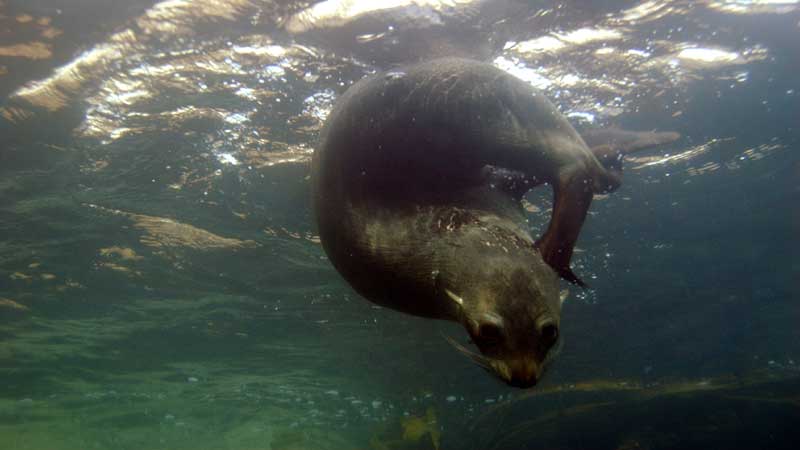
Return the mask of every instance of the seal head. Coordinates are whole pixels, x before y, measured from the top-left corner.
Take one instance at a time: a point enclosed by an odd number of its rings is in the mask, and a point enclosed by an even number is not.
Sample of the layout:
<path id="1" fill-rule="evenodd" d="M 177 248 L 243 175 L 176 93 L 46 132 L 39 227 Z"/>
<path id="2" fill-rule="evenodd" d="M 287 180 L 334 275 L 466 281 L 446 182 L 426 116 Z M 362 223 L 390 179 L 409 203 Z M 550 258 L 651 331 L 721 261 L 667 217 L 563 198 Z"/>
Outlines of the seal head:
<path id="1" fill-rule="evenodd" d="M 557 274 L 544 263 L 531 241 L 519 237 L 515 232 L 493 224 L 489 221 L 482 221 L 454 232 L 460 245 L 448 251 L 450 260 L 441 265 L 442 269 L 436 275 L 435 294 L 455 308 L 454 317 L 463 325 L 480 354 L 471 351 L 450 339 L 451 344 L 478 364 L 513 386 L 532 387 L 541 377 L 545 368 L 560 349 L 560 305 Z"/>

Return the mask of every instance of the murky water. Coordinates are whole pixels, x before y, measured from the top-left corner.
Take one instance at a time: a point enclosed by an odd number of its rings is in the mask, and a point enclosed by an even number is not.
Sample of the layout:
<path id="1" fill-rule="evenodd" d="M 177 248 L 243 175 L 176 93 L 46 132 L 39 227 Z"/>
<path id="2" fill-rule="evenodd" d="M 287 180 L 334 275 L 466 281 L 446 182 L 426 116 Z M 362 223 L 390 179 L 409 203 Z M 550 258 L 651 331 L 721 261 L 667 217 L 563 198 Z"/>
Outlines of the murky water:
<path id="1" fill-rule="evenodd" d="M 793 448 L 800 418 L 800 308 L 798 304 L 798 118 L 800 114 L 800 3 L 795 1 L 519 2 L 509 0 L 300 2 L 259 0 L 33 1 L 0 0 L 0 419 L 0 448 L 19 449 L 252 449 Z M 681 140 L 627 160 L 623 188 L 594 202 L 572 263 L 593 289 L 572 288 L 561 318 L 565 347 L 541 384 L 529 391 L 506 387 L 455 352 L 443 336 L 468 344 L 464 331 L 454 324 L 424 320 L 373 306 L 355 294 L 332 268 L 319 243 L 310 209 L 309 162 L 323 121 L 340 94 L 365 75 L 413 61 L 453 54 L 489 61 L 540 88 L 579 129 L 611 127 L 681 132 Z M 550 191 L 541 189 L 526 196 L 533 235 L 539 235 L 549 216 Z"/>

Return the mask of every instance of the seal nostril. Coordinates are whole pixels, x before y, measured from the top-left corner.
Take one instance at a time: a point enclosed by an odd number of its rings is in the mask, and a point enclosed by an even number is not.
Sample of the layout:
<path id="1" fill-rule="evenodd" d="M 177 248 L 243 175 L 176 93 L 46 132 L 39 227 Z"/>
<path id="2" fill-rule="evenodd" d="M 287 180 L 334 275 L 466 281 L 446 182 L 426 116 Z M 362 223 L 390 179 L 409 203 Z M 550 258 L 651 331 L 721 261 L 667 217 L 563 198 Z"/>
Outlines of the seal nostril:
<path id="1" fill-rule="evenodd" d="M 514 387 L 521 388 L 529 388 L 535 386 L 537 383 L 537 379 L 534 377 L 530 378 L 524 379 L 514 378 L 508 381 L 508 384 Z"/>

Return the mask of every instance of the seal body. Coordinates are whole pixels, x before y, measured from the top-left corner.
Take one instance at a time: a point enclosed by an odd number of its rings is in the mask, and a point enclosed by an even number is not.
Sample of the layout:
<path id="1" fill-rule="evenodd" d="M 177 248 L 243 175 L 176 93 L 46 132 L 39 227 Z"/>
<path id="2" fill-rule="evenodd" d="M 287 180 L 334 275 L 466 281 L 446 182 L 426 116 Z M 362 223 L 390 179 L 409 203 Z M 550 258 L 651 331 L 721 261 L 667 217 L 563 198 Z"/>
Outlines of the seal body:
<path id="1" fill-rule="evenodd" d="M 470 353 L 473 358 L 511 384 L 521 386 L 533 385 L 558 346 L 560 317 L 558 275 L 580 284 L 569 268 L 570 256 L 594 192 L 605 192 L 618 187 L 619 177 L 604 168 L 574 129 L 549 101 L 526 83 L 489 64 L 463 59 L 439 59 L 371 76 L 353 85 L 339 100 L 329 116 L 312 161 L 314 207 L 322 243 L 333 265 L 359 293 L 374 303 L 419 316 L 462 322 L 482 354 Z M 519 199 L 526 191 L 545 182 L 553 186 L 555 197 L 552 221 L 540 240 L 532 240 Z"/>

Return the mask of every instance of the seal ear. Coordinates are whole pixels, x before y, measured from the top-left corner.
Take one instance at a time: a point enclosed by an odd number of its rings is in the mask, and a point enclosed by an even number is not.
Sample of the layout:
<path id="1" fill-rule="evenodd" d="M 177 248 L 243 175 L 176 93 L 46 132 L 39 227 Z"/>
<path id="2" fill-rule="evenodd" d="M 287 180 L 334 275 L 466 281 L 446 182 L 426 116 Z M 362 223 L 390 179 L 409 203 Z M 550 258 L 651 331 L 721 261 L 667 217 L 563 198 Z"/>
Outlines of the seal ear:
<path id="1" fill-rule="evenodd" d="M 459 307 L 463 307 L 463 302 L 464 304 L 463 298 L 462 298 L 454 293 L 448 289 L 444 289 L 445 292 L 448 297 L 449 298 L 455 302 Z"/>
<path id="2" fill-rule="evenodd" d="M 463 306 L 464 302 L 463 298 L 444 286 L 442 279 L 441 273 L 435 270 L 434 281 L 434 286 L 435 290 L 440 296 L 442 292 L 448 299 L 452 301 L 450 304 L 457 313 L 459 315 L 463 314 Z"/>

